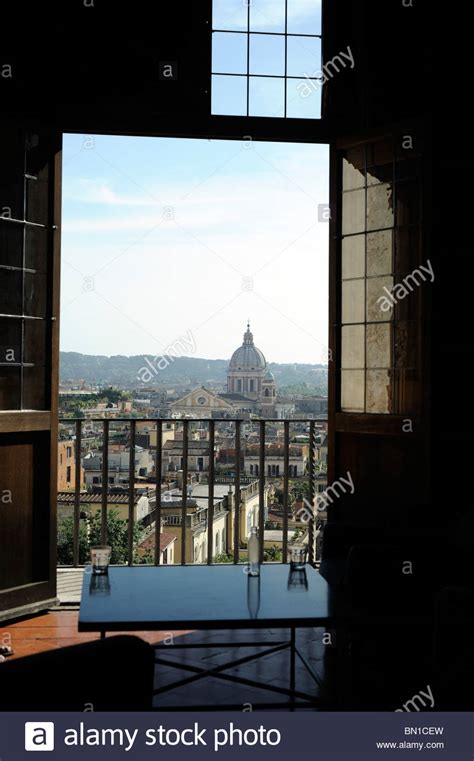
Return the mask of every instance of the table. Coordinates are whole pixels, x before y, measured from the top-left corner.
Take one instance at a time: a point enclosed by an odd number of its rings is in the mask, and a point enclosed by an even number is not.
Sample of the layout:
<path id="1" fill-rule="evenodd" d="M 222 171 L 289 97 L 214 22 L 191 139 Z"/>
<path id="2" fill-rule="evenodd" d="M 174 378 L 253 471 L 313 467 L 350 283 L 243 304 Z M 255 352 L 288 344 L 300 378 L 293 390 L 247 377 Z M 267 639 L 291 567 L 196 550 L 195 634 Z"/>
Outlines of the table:
<path id="1" fill-rule="evenodd" d="M 155 658 L 157 663 L 193 672 L 190 676 L 155 690 L 158 694 L 207 676 L 211 676 L 283 694 L 291 699 L 290 707 L 294 707 L 296 699 L 304 700 L 304 705 L 317 704 L 317 698 L 309 693 L 298 691 L 295 684 L 295 662 L 298 657 L 319 687 L 320 680 L 296 644 L 296 629 L 302 627 L 329 626 L 332 622 L 330 589 L 325 579 L 308 564 L 303 571 L 291 571 L 289 564 L 262 564 L 258 578 L 249 576 L 247 566 L 229 564 L 149 567 L 111 567 L 107 576 L 99 577 L 84 573 L 79 619 L 79 632 L 99 632 L 103 638 L 107 632 L 118 631 L 158 630 L 256 629 L 277 628 L 290 630 L 290 638 L 269 644 L 260 642 L 239 642 L 238 646 L 264 648 L 258 652 L 206 669 L 189 664 L 178 664 L 160 657 Z M 266 684 L 224 672 L 229 669 L 281 650 L 290 650 L 289 688 Z M 236 643 L 218 643 L 174 644 L 171 648 L 236 647 Z M 158 644 L 155 650 L 170 649 L 170 645 Z"/>

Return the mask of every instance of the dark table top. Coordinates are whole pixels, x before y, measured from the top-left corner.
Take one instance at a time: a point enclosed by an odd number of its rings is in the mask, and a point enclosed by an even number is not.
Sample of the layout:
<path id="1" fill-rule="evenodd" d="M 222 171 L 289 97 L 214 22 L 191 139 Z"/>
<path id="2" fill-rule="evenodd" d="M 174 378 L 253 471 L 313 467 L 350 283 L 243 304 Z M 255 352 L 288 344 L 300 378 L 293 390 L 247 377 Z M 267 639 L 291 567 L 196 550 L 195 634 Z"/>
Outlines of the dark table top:
<path id="1" fill-rule="evenodd" d="M 107 577 L 99 577 L 84 573 L 79 620 L 79 631 L 124 631 L 131 630 L 255 628 L 326 625 L 330 617 L 330 595 L 327 581 L 310 565 L 302 572 L 290 572 L 289 564 L 268 564 L 261 566 L 260 577 L 250 577 L 246 572 L 246 566 L 221 564 L 208 566 L 111 567 Z"/>

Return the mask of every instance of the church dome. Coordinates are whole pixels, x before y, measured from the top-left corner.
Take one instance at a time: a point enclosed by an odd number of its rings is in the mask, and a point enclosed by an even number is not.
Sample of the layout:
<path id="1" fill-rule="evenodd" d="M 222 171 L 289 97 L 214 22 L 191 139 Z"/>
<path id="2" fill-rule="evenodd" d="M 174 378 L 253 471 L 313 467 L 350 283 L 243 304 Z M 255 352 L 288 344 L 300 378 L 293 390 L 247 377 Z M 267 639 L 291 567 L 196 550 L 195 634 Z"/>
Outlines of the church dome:
<path id="1" fill-rule="evenodd" d="M 269 370 L 266 371 L 264 378 L 264 382 L 274 382 L 275 379 L 273 373 Z"/>
<path id="2" fill-rule="evenodd" d="M 229 370 L 263 370 L 266 366 L 266 361 L 263 354 L 254 344 L 253 339 L 253 335 L 250 331 L 250 326 L 248 323 L 247 330 L 244 335 L 243 344 L 232 355 L 229 366 Z"/>

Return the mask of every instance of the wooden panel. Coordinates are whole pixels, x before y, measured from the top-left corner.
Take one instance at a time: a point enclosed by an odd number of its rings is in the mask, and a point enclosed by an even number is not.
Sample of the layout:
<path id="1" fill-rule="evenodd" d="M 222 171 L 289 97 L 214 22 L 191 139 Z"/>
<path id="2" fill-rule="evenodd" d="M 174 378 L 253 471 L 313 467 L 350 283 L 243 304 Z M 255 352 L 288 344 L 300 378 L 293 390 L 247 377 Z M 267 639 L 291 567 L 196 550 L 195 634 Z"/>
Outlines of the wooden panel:
<path id="1" fill-rule="evenodd" d="M 337 491 L 329 508 L 330 519 L 360 524 L 371 523 L 384 524 L 396 522 L 400 526 L 410 526 L 418 514 L 422 513 L 421 505 L 427 504 L 429 497 L 425 462 L 426 454 L 421 446 L 422 440 L 415 436 L 397 437 L 392 435 L 370 434 L 336 433 L 337 461 L 334 481 L 344 478 L 353 483 L 353 487 Z"/>
<path id="2" fill-rule="evenodd" d="M 56 571 L 52 576 L 51 571 L 55 564 L 54 540 L 55 522 L 55 507 L 50 507 L 50 432 L 31 432 L 0 435 L 0 506 L 1 510 L 0 533 L 0 611 L 38 603 L 41 599 L 49 601 L 55 597 Z"/>
<path id="3" fill-rule="evenodd" d="M 24 165 L 17 162 L 7 189 L 24 183 L 23 171 L 39 178 L 34 186 L 27 177 L 26 188 L 33 188 L 30 205 L 25 204 L 26 231 L 30 222 L 43 224 L 43 253 L 48 254 L 45 285 L 34 294 L 40 300 L 40 307 L 35 303 L 28 304 L 31 314 L 44 318 L 44 340 L 34 355 L 38 368 L 46 368 L 38 390 L 30 377 L 28 388 L 23 389 L 21 403 L 25 411 L 9 409 L 0 412 L 0 527 L 0 614 L 2 618 L 20 615 L 49 605 L 56 595 L 56 489 L 59 336 L 60 231 L 61 191 L 60 185 L 61 163 L 61 136 L 59 132 L 46 132 L 37 124 L 30 129 L 25 127 L 22 133 L 26 156 Z M 16 126 L 5 123 L 2 127 L 3 144 L 9 147 L 15 142 Z M 23 235 L 14 240 L 16 248 L 10 252 L 22 262 Z"/>
<path id="4" fill-rule="evenodd" d="M 31 508 L 33 497 L 33 448 L 31 444 L 0 444 L 0 501 L 1 509 L 0 532 L 0 588 L 16 587 L 33 581 L 33 516 Z"/>
<path id="5" fill-rule="evenodd" d="M 344 413 L 340 412 L 335 415 L 335 428 L 337 432 L 376 434 L 380 433 L 385 435 L 409 437 L 415 435 L 420 435 L 421 431 L 421 422 L 418 417 L 397 415 L 387 415 Z"/>
<path id="6" fill-rule="evenodd" d="M 51 421 L 51 413 L 48 411 L 29 412 L 13 411 L 11 412 L 0 412 L 0 433 L 24 432 L 29 431 L 42 431 L 50 429 Z"/>

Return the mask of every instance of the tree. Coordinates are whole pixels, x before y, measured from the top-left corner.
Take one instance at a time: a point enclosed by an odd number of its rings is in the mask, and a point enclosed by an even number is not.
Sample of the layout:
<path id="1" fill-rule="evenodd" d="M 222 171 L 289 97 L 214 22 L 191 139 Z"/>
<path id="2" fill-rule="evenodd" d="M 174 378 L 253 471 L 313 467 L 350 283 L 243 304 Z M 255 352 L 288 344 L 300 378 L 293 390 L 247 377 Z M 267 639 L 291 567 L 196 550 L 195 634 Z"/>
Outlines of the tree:
<path id="1" fill-rule="evenodd" d="M 111 564 L 123 564 L 128 562 L 128 520 L 120 518 L 116 510 L 109 510 L 107 516 L 107 543 L 112 547 Z M 85 564 L 90 562 L 90 547 L 101 544 L 101 514 L 98 512 L 93 515 L 89 514 L 79 522 L 79 564 Z M 66 517 L 60 523 L 58 529 L 57 551 L 59 564 L 69 565 L 73 564 L 73 549 L 74 521 L 72 517 Z M 135 549 L 133 561 L 137 563 L 149 562 L 148 557 L 139 558 L 136 553 L 136 548 L 143 536 L 143 531 L 138 525 L 134 523 L 133 534 L 133 545 Z"/>
<path id="2" fill-rule="evenodd" d="M 282 561 L 282 553 L 281 549 L 274 545 L 264 551 L 264 561 Z"/>
<path id="3" fill-rule="evenodd" d="M 74 519 L 71 517 L 66 517 L 59 522 L 57 540 L 57 562 L 61 565 L 72 565 L 74 562 L 73 551 Z M 79 563 L 88 562 L 84 559 L 89 557 L 89 544 L 87 534 L 87 528 L 85 522 L 81 520 L 79 524 Z"/>
<path id="4" fill-rule="evenodd" d="M 214 563 L 232 563 L 233 561 L 233 556 L 230 554 L 226 552 L 221 552 L 214 557 L 213 560 Z"/>

